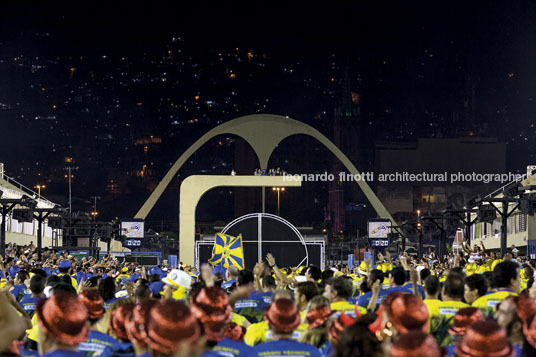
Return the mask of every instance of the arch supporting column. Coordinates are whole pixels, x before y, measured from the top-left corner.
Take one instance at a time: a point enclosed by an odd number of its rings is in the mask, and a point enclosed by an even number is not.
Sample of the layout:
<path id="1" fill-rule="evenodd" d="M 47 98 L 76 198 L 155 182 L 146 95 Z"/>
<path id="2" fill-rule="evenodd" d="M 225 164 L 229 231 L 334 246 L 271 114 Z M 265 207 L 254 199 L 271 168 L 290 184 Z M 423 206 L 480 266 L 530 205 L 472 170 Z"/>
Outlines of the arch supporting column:
<path id="1" fill-rule="evenodd" d="M 185 264 L 194 265 L 195 236 L 195 212 L 199 201 L 206 192 L 216 187 L 301 187 L 301 180 L 289 179 L 284 176 L 247 176 L 215 175 L 194 175 L 186 178 L 182 183 L 180 188 L 179 239 L 180 248 L 179 253 L 180 260 Z"/>

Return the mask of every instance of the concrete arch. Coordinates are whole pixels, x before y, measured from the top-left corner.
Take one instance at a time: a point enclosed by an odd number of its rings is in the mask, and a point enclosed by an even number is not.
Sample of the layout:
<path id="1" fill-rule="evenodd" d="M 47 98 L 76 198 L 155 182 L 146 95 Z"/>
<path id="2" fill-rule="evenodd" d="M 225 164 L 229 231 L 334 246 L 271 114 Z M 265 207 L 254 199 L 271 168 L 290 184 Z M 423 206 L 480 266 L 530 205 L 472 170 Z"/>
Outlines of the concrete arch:
<path id="1" fill-rule="evenodd" d="M 216 127 L 205 134 L 183 153 L 171 168 L 135 216 L 135 218 L 145 219 L 173 178 L 181 167 L 190 157 L 195 152 L 203 145 L 215 136 L 223 134 L 234 134 L 247 141 L 257 155 L 261 168 L 267 168 L 268 161 L 274 150 L 282 140 L 292 135 L 301 134 L 311 136 L 317 140 L 335 155 L 352 175 L 358 175 L 359 171 L 343 152 L 332 142 L 317 130 L 310 126 L 296 120 L 276 115 L 266 114 L 244 116 L 230 121 Z M 366 182 L 361 180 L 356 182 L 364 193 L 379 217 L 393 220 L 390 214 L 377 197 Z"/>

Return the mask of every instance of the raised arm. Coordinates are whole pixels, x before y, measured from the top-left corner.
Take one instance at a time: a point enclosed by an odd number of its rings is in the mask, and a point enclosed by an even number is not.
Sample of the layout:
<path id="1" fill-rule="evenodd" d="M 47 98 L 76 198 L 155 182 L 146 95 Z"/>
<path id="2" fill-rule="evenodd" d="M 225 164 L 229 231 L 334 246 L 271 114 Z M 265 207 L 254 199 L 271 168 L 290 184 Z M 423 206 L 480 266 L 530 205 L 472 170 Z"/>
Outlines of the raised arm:
<path id="1" fill-rule="evenodd" d="M 295 282 L 295 280 L 287 277 L 283 274 L 281 272 L 277 266 L 275 259 L 271 253 L 268 253 L 266 257 L 268 263 L 272 269 L 273 269 L 274 273 L 278 279 L 286 284 L 290 284 Z"/>
<path id="2" fill-rule="evenodd" d="M 260 292 L 262 289 L 261 276 L 263 269 L 263 263 L 261 262 L 257 262 L 253 270 L 254 276 L 254 282 L 255 290 Z"/>
<path id="3" fill-rule="evenodd" d="M 466 247 L 466 242 L 462 242 L 462 249 L 465 253 L 470 254 L 471 254 L 471 250 L 470 249 Z"/>
<path id="4" fill-rule="evenodd" d="M 418 286 L 417 284 L 418 278 L 418 274 L 416 270 L 417 269 L 411 268 L 410 271 L 410 276 L 412 283 L 413 287 L 413 291 L 415 295 L 419 296 Z"/>
<path id="5" fill-rule="evenodd" d="M 377 302 L 379 294 L 381 284 L 380 280 L 376 280 L 373 285 L 372 288 L 372 296 L 368 305 L 367 308 L 368 311 L 373 312 L 376 310 Z"/>

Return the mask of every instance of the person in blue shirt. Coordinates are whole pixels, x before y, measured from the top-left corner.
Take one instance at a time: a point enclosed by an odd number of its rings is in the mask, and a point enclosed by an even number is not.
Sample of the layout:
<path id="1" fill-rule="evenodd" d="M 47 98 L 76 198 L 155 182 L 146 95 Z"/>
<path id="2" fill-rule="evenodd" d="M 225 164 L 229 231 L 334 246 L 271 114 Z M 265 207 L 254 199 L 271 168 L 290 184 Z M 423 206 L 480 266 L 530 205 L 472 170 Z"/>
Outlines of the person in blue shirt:
<path id="1" fill-rule="evenodd" d="M 21 269 L 20 266 L 16 265 L 11 265 L 13 266 L 9 267 L 7 272 L 10 279 L 15 279 L 16 277 L 16 276 Z"/>
<path id="2" fill-rule="evenodd" d="M 273 294 L 276 289 L 276 284 L 275 280 L 272 276 L 268 275 L 263 277 L 262 282 L 262 292 L 252 293 L 252 297 L 258 301 L 258 309 L 263 311 L 267 309 L 267 308 L 271 303 Z"/>
<path id="3" fill-rule="evenodd" d="M 20 270 L 16 275 L 15 279 L 14 280 L 14 285 L 10 290 L 10 292 L 14 295 L 17 300 L 18 301 L 19 301 L 26 295 L 30 294 L 30 292 L 25 284 L 25 280 L 29 279 L 29 273 L 25 270 Z"/>
<path id="4" fill-rule="evenodd" d="M 229 266 L 226 271 L 225 275 L 225 279 L 226 281 L 222 284 L 222 288 L 227 291 L 231 290 L 234 285 L 235 287 L 238 277 L 239 273 L 239 269 L 237 267 L 233 266 Z"/>
<path id="5" fill-rule="evenodd" d="M 246 331 L 246 328 L 233 322 L 225 324 L 224 331 L 224 339 L 219 342 L 212 350 L 204 353 L 202 357 L 225 356 L 223 357 L 238 356 L 250 356 L 254 353 L 252 347 L 244 343 L 244 339 Z"/>
<path id="6" fill-rule="evenodd" d="M 116 344 L 117 340 L 110 336 L 97 330 L 97 323 L 106 311 L 103 306 L 104 301 L 102 297 L 94 291 L 89 290 L 81 292 L 78 296 L 78 300 L 84 304 L 88 312 L 88 321 L 91 326 L 88 337 L 84 342 L 80 343 L 79 348 L 80 352 L 85 352 L 87 356 L 100 355 L 106 347 Z"/>
<path id="7" fill-rule="evenodd" d="M 25 295 L 19 303 L 22 308 L 26 311 L 30 318 L 33 316 L 36 306 L 37 302 L 44 297 L 44 290 L 46 282 L 45 278 L 38 274 L 34 274 L 30 281 L 30 288 L 31 294 Z"/>
<path id="8" fill-rule="evenodd" d="M 409 288 L 404 286 L 409 276 L 406 272 L 402 266 L 397 266 L 389 272 L 389 280 L 390 288 L 386 292 L 386 296 L 394 292 L 398 292 L 413 293 L 413 290 Z"/>
<path id="9" fill-rule="evenodd" d="M 239 275 L 237 283 L 237 287 L 250 287 L 252 291 L 250 295 L 246 298 L 239 299 L 235 302 L 234 307 L 234 312 L 243 316 L 251 323 L 261 322 L 263 318 L 264 308 L 264 304 L 260 304 L 258 299 L 256 297 L 257 292 L 253 291 L 254 281 L 254 277 L 252 272 L 247 270 L 240 270 Z"/>
<path id="10" fill-rule="evenodd" d="M 200 321 L 203 326 L 204 334 L 207 340 L 207 345 L 220 355 L 229 356 L 248 356 L 252 355 L 252 348 L 240 341 L 236 341 L 225 337 L 225 326 L 231 316 L 232 310 L 226 292 L 221 288 L 214 286 L 215 283 L 211 268 L 207 266 L 201 266 L 201 277 L 207 286 L 192 295 L 191 300 L 190 309 L 193 315 Z"/>
<path id="11" fill-rule="evenodd" d="M 84 272 L 84 268 L 78 266 L 76 274 L 74 276 L 75 280 L 76 280 L 78 285 L 80 285 L 85 279 L 86 274 Z"/>
<path id="12" fill-rule="evenodd" d="M 389 272 L 389 278 L 390 288 L 386 289 L 381 287 L 378 297 L 377 304 L 384 300 L 388 295 L 394 292 L 399 292 L 412 293 L 412 290 L 408 289 L 404 285 L 406 281 L 406 272 L 400 265 Z M 380 282 L 383 281 L 383 273 L 377 269 L 373 269 L 370 275 L 370 279 L 366 282 L 372 287 L 373 283 L 381 278 Z M 372 291 L 370 291 L 361 296 L 358 300 L 358 305 L 366 308 L 370 302 L 372 295 Z"/>
<path id="13" fill-rule="evenodd" d="M 67 291 L 60 290 L 54 292 L 50 298 L 39 301 L 35 311 L 39 325 L 38 342 L 40 355 L 44 357 L 82 357 L 86 355 L 82 352 L 77 351 L 79 344 L 87 338 L 89 331 L 89 326 L 87 323 L 88 314 L 86 308 L 77 298 L 75 294 Z"/>
<path id="14" fill-rule="evenodd" d="M 430 270 L 425 268 L 426 269 L 422 269 L 419 273 L 420 277 L 420 281 L 423 282 L 427 277 L 431 275 Z M 423 287 L 421 284 L 417 284 L 418 293 L 421 298 L 421 299 L 425 299 L 425 292 Z M 407 275 L 406 278 L 406 283 L 403 287 L 413 292 L 413 286 L 411 281 L 409 281 L 409 275 Z"/>
<path id="15" fill-rule="evenodd" d="M 132 273 L 127 281 L 129 281 L 135 283 L 137 279 L 138 279 L 142 276 L 141 275 L 139 272 L 138 274 L 139 268 L 136 268 L 134 273 Z"/>
<path id="16" fill-rule="evenodd" d="M 381 270 L 377 269 L 373 269 L 370 273 L 369 277 L 366 281 L 369 291 L 362 295 L 357 299 L 357 304 L 362 307 L 367 308 L 370 302 L 373 293 L 371 289 L 375 282 L 379 281 L 380 286 L 380 290 L 377 303 L 379 303 L 384 300 L 387 295 L 386 292 L 387 289 L 383 289 L 382 284 L 385 278 L 384 274 Z"/>
<path id="17" fill-rule="evenodd" d="M 282 298 L 274 301 L 266 311 L 265 318 L 269 326 L 272 333 L 272 341 L 259 344 L 253 347 L 253 356 L 281 356 L 290 355 L 296 357 L 320 357 L 321 355 L 318 349 L 314 346 L 292 340 L 292 333 L 300 324 L 300 316 L 297 307 L 293 301 L 289 299 Z"/>

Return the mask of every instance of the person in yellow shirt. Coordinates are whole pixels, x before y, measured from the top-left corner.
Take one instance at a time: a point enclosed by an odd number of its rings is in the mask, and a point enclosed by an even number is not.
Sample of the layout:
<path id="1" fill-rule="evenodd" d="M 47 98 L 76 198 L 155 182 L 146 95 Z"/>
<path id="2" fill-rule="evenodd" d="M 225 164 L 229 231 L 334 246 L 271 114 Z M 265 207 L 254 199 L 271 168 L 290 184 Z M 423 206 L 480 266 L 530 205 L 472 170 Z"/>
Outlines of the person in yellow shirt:
<path id="1" fill-rule="evenodd" d="M 528 264 L 524 264 L 524 266 L 522 270 L 520 270 L 521 280 L 520 287 L 520 291 L 523 291 L 527 288 L 529 280 L 533 277 L 534 271 Z"/>
<path id="2" fill-rule="evenodd" d="M 447 320 L 453 317 L 458 310 L 465 307 L 469 307 L 469 305 L 463 302 L 464 294 L 464 283 L 463 276 L 459 274 L 455 273 L 449 273 L 443 287 L 442 294 L 442 302 L 437 305 L 437 312 L 441 315 Z"/>
<path id="3" fill-rule="evenodd" d="M 268 325 L 267 321 L 263 321 L 251 324 L 247 329 L 245 334 L 244 341 L 247 345 L 253 346 L 273 340 L 272 339 L 272 334 Z M 279 290 L 274 293 L 272 299 L 272 303 L 279 299 L 291 299 L 291 293 L 287 290 Z M 292 340 L 298 340 L 303 334 L 307 329 L 308 324 L 300 324 L 296 330 L 292 334 Z"/>
<path id="4" fill-rule="evenodd" d="M 330 280 L 326 283 L 325 288 L 323 295 L 325 297 L 330 301 L 330 307 L 332 311 L 343 312 L 355 318 L 355 305 L 349 302 L 348 300 L 352 295 L 353 286 L 349 279 L 340 277 L 341 278 L 334 278 Z M 367 310 L 363 307 L 359 306 L 357 308 L 360 313 L 366 314 Z"/>
<path id="5" fill-rule="evenodd" d="M 302 322 L 305 320 L 305 316 L 308 303 L 314 297 L 318 295 L 318 287 L 316 283 L 309 281 L 304 281 L 306 282 L 301 282 L 297 284 L 294 290 L 294 300 L 298 308 Z"/>
<path id="6" fill-rule="evenodd" d="M 121 272 L 116 278 L 116 282 L 122 285 L 130 276 L 128 273 L 128 269 L 127 267 L 123 267 L 121 270 Z"/>
<path id="7" fill-rule="evenodd" d="M 185 301 L 187 296 L 187 291 L 191 285 L 191 277 L 185 272 L 181 270 L 176 269 L 172 269 L 166 277 L 161 279 L 164 284 L 163 290 L 165 299 L 172 299 L 176 301 Z"/>
<path id="8" fill-rule="evenodd" d="M 478 266 L 475 262 L 470 259 L 468 264 L 465 267 L 465 272 L 467 276 L 469 276 L 476 273 L 478 269 Z"/>
<path id="9" fill-rule="evenodd" d="M 503 263 L 503 259 L 496 258 L 498 259 L 495 259 L 491 265 L 491 271 L 493 271 L 497 265 L 501 263 L 502 261 Z"/>
<path id="10" fill-rule="evenodd" d="M 492 269 L 493 271 L 493 263 L 494 263 L 496 259 L 496 255 L 494 251 L 492 251 L 489 253 L 489 257 L 486 261 L 486 265 L 488 265 L 491 271 Z"/>
<path id="11" fill-rule="evenodd" d="M 426 299 L 422 300 L 427 307 L 429 312 L 428 323 L 429 329 L 428 327 L 428 332 L 437 330 L 440 320 L 440 315 L 438 312 L 438 306 L 443 302 L 439 299 L 440 287 L 440 283 L 438 277 L 430 275 L 425 280 L 425 285 Z M 432 320 L 432 315 L 434 317 Z"/>
<path id="12" fill-rule="evenodd" d="M 463 275 L 457 273 L 451 272 L 447 277 L 442 290 L 442 301 L 434 303 L 433 308 L 429 309 L 433 326 L 431 328 L 431 332 L 441 346 L 445 346 L 448 341 L 448 328 L 453 322 L 453 318 L 456 313 L 463 308 L 470 306 L 463 302 L 464 294 L 464 282 Z"/>
<path id="13" fill-rule="evenodd" d="M 464 296 L 466 303 L 471 304 L 479 298 L 487 294 L 488 292 L 488 284 L 487 280 L 484 275 L 479 274 L 475 274 L 465 278 L 464 285 Z"/>
<path id="14" fill-rule="evenodd" d="M 391 271 L 394 267 L 394 266 L 391 262 L 390 255 L 388 251 L 387 254 L 387 259 L 385 258 L 381 252 L 379 252 L 377 256 L 377 264 L 376 269 L 382 270 L 381 271 L 385 274 L 389 271 Z"/>
<path id="15" fill-rule="evenodd" d="M 482 274 L 487 271 L 490 271 L 491 267 L 486 264 L 484 264 L 481 260 L 479 264 L 477 264 L 477 270 L 476 268 L 475 274 Z"/>
<path id="16" fill-rule="evenodd" d="M 481 309 L 485 317 L 493 317 L 496 306 L 507 297 L 511 295 L 516 295 L 519 293 L 521 280 L 520 277 L 519 268 L 518 264 L 511 261 L 503 261 L 496 266 L 493 272 L 494 281 L 497 288 L 496 292 L 489 293 L 479 298 L 472 303 L 472 306 Z"/>

